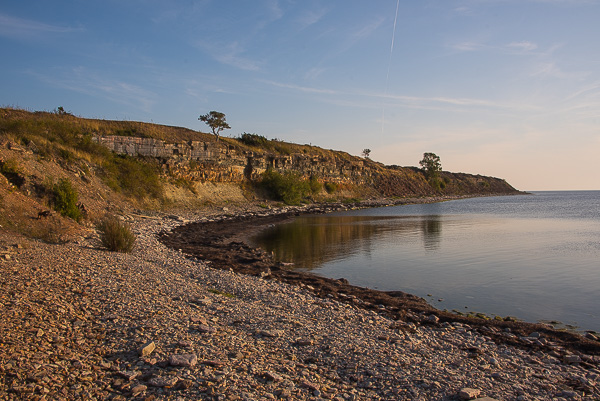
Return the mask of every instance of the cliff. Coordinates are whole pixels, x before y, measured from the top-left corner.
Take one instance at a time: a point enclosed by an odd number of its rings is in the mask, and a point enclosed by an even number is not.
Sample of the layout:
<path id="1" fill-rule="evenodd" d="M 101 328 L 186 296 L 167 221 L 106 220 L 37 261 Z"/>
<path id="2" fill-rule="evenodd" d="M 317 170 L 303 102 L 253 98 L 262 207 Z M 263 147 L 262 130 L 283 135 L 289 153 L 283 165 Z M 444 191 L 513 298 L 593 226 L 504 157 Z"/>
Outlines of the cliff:
<path id="1" fill-rule="evenodd" d="M 22 231 L 35 232 L 37 223 L 44 232 L 35 235 L 51 235 L 61 225 L 70 227 L 72 222 L 57 217 L 52 226 L 37 221 L 38 212 L 53 207 L 55 183 L 68 180 L 91 217 L 111 210 L 117 212 L 130 208 L 172 210 L 183 208 L 196 210 L 201 207 L 230 205 L 267 205 L 271 202 L 337 202 L 350 200 L 457 195 L 509 194 L 518 192 L 504 180 L 476 175 L 442 172 L 440 185 L 431 186 L 421 170 L 413 167 L 386 166 L 380 163 L 343 152 L 267 139 L 255 134 L 217 140 L 213 135 L 183 128 L 136 122 L 86 119 L 66 114 L 0 108 L 0 225 Z M 289 181 L 282 183 L 298 193 L 275 197 L 264 188 L 265 171 L 274 171 Z"/>

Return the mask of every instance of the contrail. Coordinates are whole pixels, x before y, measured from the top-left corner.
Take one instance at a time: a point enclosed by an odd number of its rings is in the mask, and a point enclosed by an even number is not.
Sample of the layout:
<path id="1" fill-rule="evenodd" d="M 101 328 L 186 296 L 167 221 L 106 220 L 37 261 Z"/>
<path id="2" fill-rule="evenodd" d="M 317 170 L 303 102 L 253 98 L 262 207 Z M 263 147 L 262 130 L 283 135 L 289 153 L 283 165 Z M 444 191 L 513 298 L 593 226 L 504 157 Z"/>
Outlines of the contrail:
<path id="1" fill-rule="evenodd" d="M 397 0 L 396 10 L 394 19 L 392 37 L 391 41 L 390 54 L 387 71 L 385 87 L 384 96 L 382 107 L 382 133 L 384 132 L 385 112 L 385 100 L 387 96 L 389 78 L 391 66 L 394 44 L 395 35 L 397 20 L 399 5 L 400 0 Z"/>

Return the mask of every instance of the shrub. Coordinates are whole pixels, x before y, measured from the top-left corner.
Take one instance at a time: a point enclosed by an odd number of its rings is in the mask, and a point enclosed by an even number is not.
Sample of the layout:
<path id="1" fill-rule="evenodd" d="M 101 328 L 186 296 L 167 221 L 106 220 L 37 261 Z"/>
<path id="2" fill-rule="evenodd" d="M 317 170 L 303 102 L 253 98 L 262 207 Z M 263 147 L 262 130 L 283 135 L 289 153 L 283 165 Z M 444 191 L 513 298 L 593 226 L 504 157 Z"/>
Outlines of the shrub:
<path id="1" fill-rule="evenodd" d="M 136 236 L 131 230 L 130 226 L 120 220 L 115 216 L 107 215 L 98 223 L 96 227 L 100 234 L 100 238 L 103 246 L 112 251 L 127 253 L 131 252 L 134 246 L 136 240 Z"/>
<path id="2" fill-rule="evenodd" d="M 303 180 L 295 173 L 287 171 L 283 175 L 271 169 L 269 169 L 263 173 L 260 184 L 267 192 L 272 199 L 282 201 L 289 205 L 299 204 L 307 195 L 311 190 L 309 183 Z"/>
<path id="3" fill-rule="evenodd" d="M 104 164 L 104 180 L 110 188 L 117 192 L 121 192 L 128 196 L 141 200 L 148 198 L 161 199 L 163 195 L 163 188 L 156 168 L 149 163 L 145 163 L 141 160 L 129 156 L 115 155 L 107 160 Z"/>
<path id="4" fill-rule="evenodd" d="M 244 144 L 250 146 L 258 146 L 265 145 L 268 141 L 269 140 L 265 137 L 260 135 L 245 133 L 245 132 L 237 139 Z"/>
<path id="5" fill-rule="evenodd" d="M 53 208 L 62 215 L 77 221 L 81 220 L 81 212 L 78 206 L 78 194 L 76 190 L 72 185 L 70 179 L 61 179 L 58 184 L 53 185 Z"/>
<path id="6" fill-rule="evenodd" d="M 335 183 L 328 182 L 324 184 L 325 189 L 328 194 L 331 194 L 337 191 L 338 187 L 339 186 Z"/>
<path id="7" fill-rule="evenodd" d="M 323 186 L 318 180 L 316 177 L 317 176 L 311 176 L 309 181 L 308 182 L 310 190 L 312 194 L 318 194 L 321 190 L 323 187 Z"/>
<path id="8" fill-rule="evenodd" d="M 12 184 L 20 188 L 25 182 L 25 178 L 22 173 L 17 162 L 13 159 L 9 159 L 5 161 L 0 161 L 0 174 L 4 175 L 8 180 Z"/>

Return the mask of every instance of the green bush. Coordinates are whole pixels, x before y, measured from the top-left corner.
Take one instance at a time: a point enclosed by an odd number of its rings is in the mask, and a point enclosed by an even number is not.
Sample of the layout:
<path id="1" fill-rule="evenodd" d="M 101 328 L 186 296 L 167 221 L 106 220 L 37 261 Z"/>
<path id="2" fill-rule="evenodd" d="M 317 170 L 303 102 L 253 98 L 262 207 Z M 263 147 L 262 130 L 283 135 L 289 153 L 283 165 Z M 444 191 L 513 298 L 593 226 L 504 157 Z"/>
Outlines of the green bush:
<path id="1" fill-rule="evenodd" d="M 271 169 L 269 169 L 262 174 L 260 185 L 274 200 L 279 200 L 289 205 L 298 205 L 311 191 L 309 183 L 301 178 L 298 174 L 288 171 L 283 174 L 281 174 Z"/>
<path id="2" fill-rule="evenodd" d="M 335 183 L 328 182 L 324 184 L 325 189 L 328 194 L 331 194 L 337 191 L 338 187 L 339 186 Z"/>
<path id="3" fill-rule="evenodd" d="M 136 240 L 136 236 L 131 230 L 130 226 L 120 220 L 115 216 L 107 215 L 98 223 L 96 227 L 100 234 L 100 238 L 103 246 L 112 251 L 127 253 L 131 252 L 134 246 Z"/>
<path id="4" fill-rule="evenodd" d="M 246 133 L 244 132 L 237 140 L 248 146 L 260 146 L 264 145 L 268 143 L 268 139 L 266 137 L 259 135 Z"/>
<path id="5" fill-rule="evenodd" d="M 81 212 L 78 206 L 78 194 L 76 190 L 72 185 L 70 179 L 61 179 L 58 184 L 53 185 L 53 208 L 62 215 L 73 219 L 74 220 L 78 221 L 82 218 Z"/>
<path id="6" fill-rule="evenodd" d="M 308 182 L 311 193 L 314 195 L 319 193 L 323 187 L 323 186 L 318 180 L 315 176 L 311 176 L 309 181 Z"/>
<path id="7" fill-rule="evenodd" d="M 163 187 L 157 169 L 149 163 L 145 163 L 138 159 L 129 156 L 115 155 L 107 160 L 104 164 L 104 180 L 111 189 L 117 192 L 121 192 L 128 196 L 141 200 L 148 198 L 162 199 L 163 194 Z"/>

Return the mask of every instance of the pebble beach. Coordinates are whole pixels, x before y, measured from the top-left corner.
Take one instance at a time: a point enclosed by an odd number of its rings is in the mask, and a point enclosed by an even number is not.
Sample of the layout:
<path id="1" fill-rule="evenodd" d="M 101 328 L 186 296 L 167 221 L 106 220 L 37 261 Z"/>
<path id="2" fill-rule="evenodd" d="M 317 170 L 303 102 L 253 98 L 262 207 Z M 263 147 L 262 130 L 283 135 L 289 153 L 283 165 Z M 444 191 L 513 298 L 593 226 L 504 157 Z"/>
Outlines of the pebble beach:
<path id="1" fill-rule="evenodd" d="M 0 400 L 72 400 L 87 399 L 130 400 L 443 400 L 600 400 L 600 356 L 556 346 L 541 349 L 515 346 L 485 335 L 462 322 L 437 322 L 435 316 L 422 316 L 424 322 L 395 320 L 373 310 L 362 308 L 350 298 L 343 300 L 317 297 L 308 285 L 290 285 L 279 281 L 211 268 L 209 263 L 159 243 L 158 235 L 182 224 L 182 219 L 159 215 L 128 217 L 138 239 L 131 255 L 102 250 L 97 235 L 90 228 L 89 235 L 58 246 L 0 233 Z M 534 332 L 527 334 L 528 342 L 544 341 L 544 333 Z"/>

